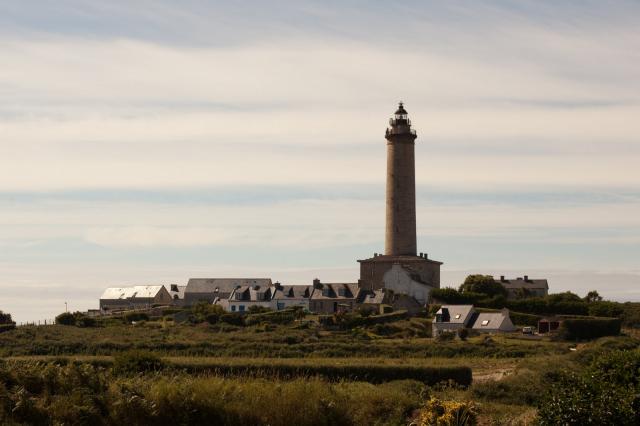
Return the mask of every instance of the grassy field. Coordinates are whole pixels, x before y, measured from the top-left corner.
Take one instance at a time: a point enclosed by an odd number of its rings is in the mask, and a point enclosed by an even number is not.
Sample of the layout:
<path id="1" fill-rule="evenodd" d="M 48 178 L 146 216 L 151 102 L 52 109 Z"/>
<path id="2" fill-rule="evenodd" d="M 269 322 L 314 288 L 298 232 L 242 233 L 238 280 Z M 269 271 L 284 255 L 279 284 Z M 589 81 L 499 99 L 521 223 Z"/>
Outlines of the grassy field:
<path id="1" fill-rule="evenodd" d="M 457 401 L 472 407 L 480 424 L 533 424 L 541 398 L 547 391 L 547 379 L 565 370 L 576 371 L 599 357 L 602 351 L 635 348 L 640 341 L 630 336 L 613 337 L 579 344 L 524 337 L 520 335 L 474 336 L 465 341 L 439 341 L 426 336 L 427 321 L 413 319 L 347 331 L 328 331 L 314 324 L 264 325 L 236 327 L 225 324 L 177 324 L 167 321 L 144 322 L 134 325 L 114 323 L 107 327 L 83 328 L 72 326 L 23 327 L 0 335 L 0 424 L 149 424 L 247 424 L 356 425 L 360 424 L 403 425 L 420 418 L 432 400 Z M 440 382 L 436 373 L 459 371 L 465 368 L 471 369 L 474 381 L 469 387 L 455 380 Z M 153 362 L 149 364 L 135 364 L 128 370 L 117 369 L 118 362 L 136 351 L 149 355 Z"/>
<path id="2" fill-rule="evenodd" d="M 0 334 L 0 356 L 37 355 L 108 355 L 132 349 L 145 349 L 167 356 L 193 356 L 237 357 L 300 358 L 304 357 L 339 358 L 351 357 L 372 358 L 440 358 L 469 357 L 502 358 L 521 358 L 539 355 L 566 353 L 570 345 L 566 343 L 522 339 L 515 337 L 493 337 L 487 341 L 482 337 L 471 338 L 466 342 L 457 341 L 437 342 L 426 336 L 424 329 L 418 327 L 416 321 L 401 321 L 384 327 L 375 327 L 369 330 L 359 329 L 348 331 L 325 331 L 316 327 L 276 326 L 267 328 L 259 326 L 241 328 L 224 325 L 174 325 L 170 322 L 150 322 L 134 326 L 123 324 L 97 328 L 84 328 L 61 326 L 21 327 L 13 332 Z"/>

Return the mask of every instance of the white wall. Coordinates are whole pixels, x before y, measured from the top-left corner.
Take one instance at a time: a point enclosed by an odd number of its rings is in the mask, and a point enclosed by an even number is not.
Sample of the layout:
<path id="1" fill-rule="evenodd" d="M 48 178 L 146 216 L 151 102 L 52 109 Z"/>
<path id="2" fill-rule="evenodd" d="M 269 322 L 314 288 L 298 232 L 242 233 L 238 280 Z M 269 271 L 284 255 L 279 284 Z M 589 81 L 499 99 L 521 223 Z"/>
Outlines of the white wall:
<path id="1" fill-rule="evenodd" d="M 405 294 L 413 297 L 422 304 L 427 302 L 432 287 L 418 282 L 411 279 L 410 275 L 400 264 L 394 264 L 391 269 L 384 274 L 383 279 L 385 288 L 392 290 L 398 294 Z"/>

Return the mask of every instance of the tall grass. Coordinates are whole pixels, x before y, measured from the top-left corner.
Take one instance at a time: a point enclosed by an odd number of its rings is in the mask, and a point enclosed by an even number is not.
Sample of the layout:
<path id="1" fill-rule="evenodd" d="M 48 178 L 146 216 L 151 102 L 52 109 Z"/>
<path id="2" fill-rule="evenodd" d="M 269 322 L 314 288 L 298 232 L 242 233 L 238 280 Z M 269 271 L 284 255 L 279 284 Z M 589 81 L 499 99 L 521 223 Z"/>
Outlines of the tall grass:
<path id="1" fill-rule="evenodd" d="M 170 374 L 150 373 L 132 377 L 114 376 L 107 370 L 85 364 L 45 365 L 38 363 L 8 363 L 0 368 L 0 424 L 20 423 L 37 424 L 137 425 L 142 424 L 173 425 L 191 424 L 242 425 L 396 425 L 405 424 L 410 413 L 422 404 L 426 396 L 426 388 L 422 383 L 414 381 L 396 381 L 378 385 L 359 382 L 328 382 L 318 378 L 298 379 L 287 381 L 248 378 L 232 379 L 216 377 L 194 377 L 184 374 Z"/>

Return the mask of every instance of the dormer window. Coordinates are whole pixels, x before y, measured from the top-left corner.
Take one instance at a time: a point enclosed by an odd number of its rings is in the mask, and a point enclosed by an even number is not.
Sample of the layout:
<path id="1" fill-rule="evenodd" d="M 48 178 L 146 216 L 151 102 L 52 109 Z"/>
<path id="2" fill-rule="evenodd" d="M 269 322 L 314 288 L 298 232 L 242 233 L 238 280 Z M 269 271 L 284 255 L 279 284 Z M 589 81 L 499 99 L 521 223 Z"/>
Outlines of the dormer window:
<path id="1" fill-rule="evenodd" d="M 344 288 L 339 288 L 338 291 L 338 295 L 342 297 L 346 296 L 346 289 Z"/>
<path id="2" fill-rule="evenodd" d="M 326 287 L 322 289 L 322 295 L 325 297 L 329 297 L 330 293 L 329 288 L 326 288 Z"/>

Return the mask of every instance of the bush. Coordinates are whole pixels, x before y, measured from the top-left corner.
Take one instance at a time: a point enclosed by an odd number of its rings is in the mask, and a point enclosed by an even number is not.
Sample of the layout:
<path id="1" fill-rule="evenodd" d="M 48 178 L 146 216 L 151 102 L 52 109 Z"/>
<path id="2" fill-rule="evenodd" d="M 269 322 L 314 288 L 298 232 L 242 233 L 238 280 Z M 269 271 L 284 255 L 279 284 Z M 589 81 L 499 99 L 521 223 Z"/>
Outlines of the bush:
<path id="1" fill-rule="evenodd" d="M 621 317 L 624 311 L 623 305 L 620 303 L 608 301 L 597 301 L 589 304 L 588 309 L 588 314 L 592 316 L 601 317 L 607 317 L 611 318 L 616 317 Z"/>
<path id="2" fill-rule="evenodd" d="M 466 328 L 460 328 L 462 329 L 458 329 L 456 335 L 457 333 L 458 338 L 463 341 L 467 339 L 469 335 L 469 330 Z"/>
<path id="3" fill-rule="evenodd" d="M 143 321 L 148 321 L 150 316 L 146 313 L 142 312 L 130 312 L 124 315 L 124 317 L 125 322 L 128 323 Z"/>
<path id="4" fill-rule="evenodd" d="M 68 312 L 64 312 L 64 313 L 59 314 L 55 319 L 56 324 L 65 325 L 75 325 L 76 321 L 76 318 L 72 313 Z"/>
<path id="5" fill-rule="evenodd" d="M 536 315 L 510 311 L 509 314 L 511 320 L 514 325 L 524 326 L 528 326 L 537 327 L 539 321 L 543 317 Z"/>
<path id="6" fill-rule="evenodd" d="M 76 326 L 81 327 L 94 327 L 97 325 L 97 321 L 95 318 L 91 317 L 83 316 L 81 316 L 76 318 L 76 323 L 75 321 Z"/>
<path id="7" fill-rule="evenodd" d="M 118 354 L 114 358 L 113 369 L 116 374 L 138 373 L 161 370 L 163 367 L 163 362 L 157 355 L 151 352 L 139 350 L 133 350 Z"/>
<path id="8" fill-rule="evenodd" d="M 16 328 L 15 322 L 10 324 L 0 324 L 0 333 L 10 331 Z"/>
<path id="9" fill-rule="evenodd" d="M 12 318 L 11 314 L 7 313 L 4 313 L 4 312 L 0 310 L 0 325 L 15 324 L 12 319 Z"/>
<path id="10" fill-rule="evenodd" d="M 286 324 L 294 322 L 298 317 L 298 310 L 294 309 L 287 309 L 279 311 L 268 311 L 264 313 L 260 313 L 250 314 L 245 318 L 245 323 L 247 326 L 254 325 L 262 323 L 277 324 Z"/>
<path id="11" fill-rule="evenodd" d="M 560 326 L 559 333 L 559 337 L 566 340 L 586 340 L 606 336 L 620 335 L 621 325 L 621 320 L 617 318 L 572 318 L 563 320 Z"/>
<path id="12" fill-rule="evenodd" d="M 598 358 L 590 367 L 581 373 L 566 372 L 556 377 L 552 384 L 545 393 L 539 404 L 538 415 L 540 425 L 586 425 L 590 424 L 605 425 L 640 425 L 640 351 L 616 351 Z"/>
<path id="13" fill-rule="evenodd" d="M 437 340 L 442 342 L 454 340 L 456 336 L 455 332 L 448 331 L 444 331 L 437 335 Z"/>
<path id="14" fill-rule="evenodd" d="M 220 321 L 221 321 L 227 324 L 238 326 L 244 326 L 244 320 L 243 315 L 236 313 L 226 313 L 220 316 Z"/>
<path id="15" fill-rule="evenodd" d="M 446 425 L 457 426 L 473 426 L 477 424 L 477 414 L 474 405 L 470 402 L 448 401 L 443 401 L 432 397 L 420 411 L 419 417 L 417 423 L 418 426 Z"/>
<path id="16" fill-rule="evenodd" d="M 430 293 L 430 297 L 432 301 L 439 302 L 446 304 L 476 304 L 478 301 L 487 297 L 486 295 L 481 293 L 467 292 L 462 293 L 453 288 L 443 288 L 439 289 L 433 289 Z"/>
<path id="17" fill-rule="evenodd" d="M 474 274 L 467 276 L 464 282 L 460 287 L 460 292 L 465 293 L 480 293 L 490 297 L 497 296 L 507 297 L 507 290 L 502 284 L 494 280 L 493 276 L 489 275 Z"/>

